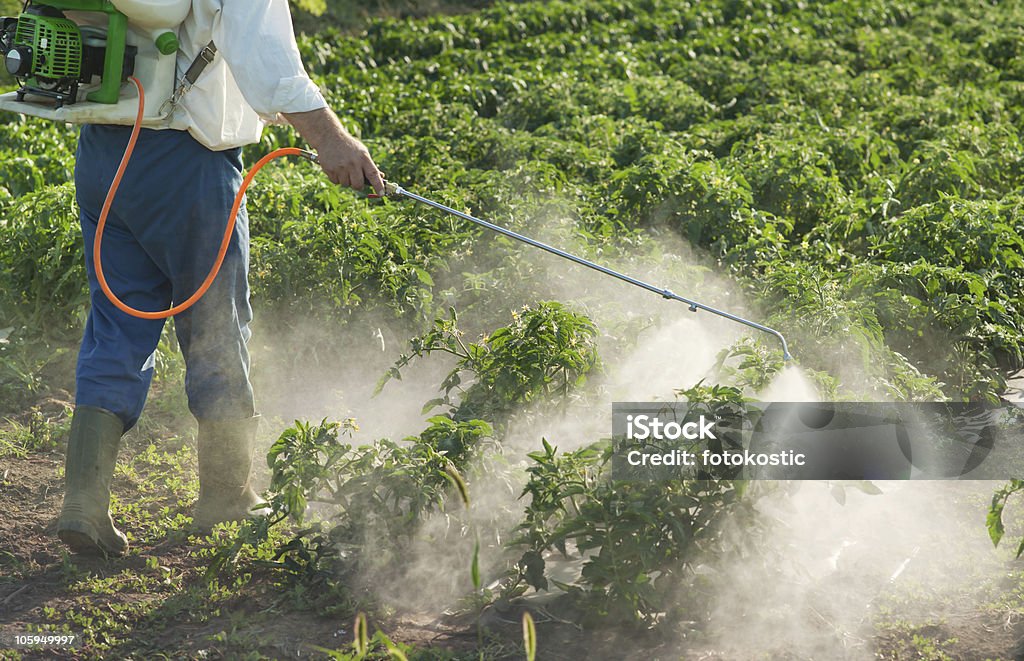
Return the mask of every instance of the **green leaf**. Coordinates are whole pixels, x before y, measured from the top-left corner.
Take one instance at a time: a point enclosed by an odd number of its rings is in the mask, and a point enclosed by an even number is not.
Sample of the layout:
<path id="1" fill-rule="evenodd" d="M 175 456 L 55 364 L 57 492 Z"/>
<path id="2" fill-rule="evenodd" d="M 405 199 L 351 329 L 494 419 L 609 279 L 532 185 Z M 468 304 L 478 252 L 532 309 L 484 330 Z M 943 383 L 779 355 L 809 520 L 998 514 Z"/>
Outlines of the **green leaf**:
<path id="1" fill-rule="evenodd" d="M 444 405 L 448 403 L 445 398 L 434 398 L 427 401 L 423 406 L 421 410 L 421 414 L 425 414 L 437 407 Z"/>
<path id="2" fill-rule="evenodd" d="M 364 612 L 359 612 L 356 617 L 354 624 L 354 634 L 353 647 L 357 654 L 364 656 L 369 653 L 369 639 L 367 631 L 367 621 Z"/>
<path id="3" fill-rule="evenodd" d="M 997 503 L 994 499 L 986 518 L 986 523 L 990 538 L 994 546 L 998 546 L 1005 532 L 1004 525 L 1002 521 L 1002 514 L 1006 500 L 1004 499 Z"/>
<path id="4" fill-rule="evenodd" d="M 481 587 L 481 580 L 479 564 L 479 552 L 480 548 L 479 539 L 475 543 L 471 566 L 471 575 L 474 588 L 478 591 Z"/>
<path id="5" fill-rule="evenodd" d="M 524 649 L 527 661 L 536 661 L 537 647 L 536 628 L 532 616 L 528 611 L 524 611 L 522 618 L 522 628 L 524 645 Z"/>
<path id="6" fill-rule="evenodd" d="M 414 271 L 418 279 L 421 283 L 431 287 L 434 286 L 434 282 L 432 278 L 428 272 L 424 269 L 419 267 L 414 267 Z"/>
<path id="7" fill-rule="evenodd" d="M 444 475 L 456 488 L 465 507 L 469 508 L 470 502 L 468 486 L 463 477 L 456 467 L 449 460 L 444 467 Z"/>
<path id="8" fill-rule="evenodd" d="M 853 483 L 855 487 L 864 493 L 871 495 L 880 495 L 884 492 L 879 487 L 869 480 L 860 480 Z"/>

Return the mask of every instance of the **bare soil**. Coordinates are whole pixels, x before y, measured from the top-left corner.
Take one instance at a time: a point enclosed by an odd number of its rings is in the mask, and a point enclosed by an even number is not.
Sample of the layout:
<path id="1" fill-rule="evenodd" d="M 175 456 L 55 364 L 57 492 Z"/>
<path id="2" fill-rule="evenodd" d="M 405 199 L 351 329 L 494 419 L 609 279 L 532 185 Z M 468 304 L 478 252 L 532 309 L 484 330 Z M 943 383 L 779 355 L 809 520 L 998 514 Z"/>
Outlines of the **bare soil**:
<path id="1" fill-rule="evenodd" d="M 272 659 L 317 656 L 316 648 L 341 649 L 351 642 L 353 611 L 340 604 L 330 615 L 304 606 L 279 585 L 272 572 L 254 568 L 252 580 L 217 597 L 205 584 L 205 562 L 195 555 L 186 530 L 175 530 L 165 539 L 144 540 L 145 532 L 125 526 L 134 539 L 132 553 L 119 559 L 69 555 L 53 533 L 63 494 L 62 447 L 49 452 L 35 452 L 26 457 L 0 459 L 0 637 L 55 628 L 54 622 L 70 621 L 71 611 L 97 618 L 97 612 L 107 615 L 105 621 L 92 624 L 96 630 L 112 632 L 109 648 L 101 651 L 94 648 L 0 651 L 1 658 L 51 659 L 55 658 L 236 658 L 244 649 Z M 987 659 L 1024 659 L 1016 647 L 1024 632 L 1016 606 L 980 608 L 973 604 L 955 605 L 928 624 L 879 632 L 850 650 L 850 659 L 950 659 L 968 661 Z M 542 608 L 530 608 L 537 625 L 541 659 L 552 661 L 642 659 L 750 660 L 803 658 L 776 647 L 751 655 L 655 632 L 624 631 L 605 626 L 585 630 Z M 519 659 L 522 605 L 502 612 L 488 608 L 479 621 L 486 631 L 481 648 L 476 620 L 433 613 L 395 614 L 370 623 L 370 629 L 382 628 L 391 639 L 429 650 L 424 658 L 473 658 L 483 648 L 491 659 Z M 166 580 L 122 581 L 115 590 L 83 594 L 82 583 L 132 574 L 151 577 L 158 570 Z M 137 485 L 123 479 L 114 481 L 114 495 L 129 503 Z M 180 512 L 172 493 L 153 506 L 154 516 L 162 505 L 170 509 L 161 515 L 172 517 Z M 1008 594 L 1016 594 L 1021 573 L 1009 566 L 1004 586 Z M 129 440 L 126 452 L 142 450 L 142 439 Z M 47 404 L 48 415 L 59 415 L 60 399 Z M 940 642 L 932 648 L 924 639 Z"/>

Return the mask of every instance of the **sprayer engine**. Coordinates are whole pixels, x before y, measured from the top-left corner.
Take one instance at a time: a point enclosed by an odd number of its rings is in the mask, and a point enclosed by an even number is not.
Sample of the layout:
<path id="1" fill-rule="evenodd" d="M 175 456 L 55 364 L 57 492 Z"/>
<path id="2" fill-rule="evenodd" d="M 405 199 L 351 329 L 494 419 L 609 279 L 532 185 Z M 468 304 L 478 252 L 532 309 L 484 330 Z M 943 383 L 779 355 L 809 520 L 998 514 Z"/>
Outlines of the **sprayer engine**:
<path id="1" fill-rule="evenodd" d="M 60 9 L 44 4 L 31 4 L 18 18 L 4 17 L 0 26 L 0 48 L 7 72 L 16 77 L 22 86 L 16 93 L 18 101 L 24 101 L 27 93 L 54 99 L 54 108 L 77 102 L 79 85 L 92 83 L 95 78 L 103 78 L 107 46 L 107 35 L 103 30 L 92 27 L 82 27 L 67 18 Z M 136 48 L 126 45 L 117 49 L 122 51 L 119 83 L 133 74 Z"/>

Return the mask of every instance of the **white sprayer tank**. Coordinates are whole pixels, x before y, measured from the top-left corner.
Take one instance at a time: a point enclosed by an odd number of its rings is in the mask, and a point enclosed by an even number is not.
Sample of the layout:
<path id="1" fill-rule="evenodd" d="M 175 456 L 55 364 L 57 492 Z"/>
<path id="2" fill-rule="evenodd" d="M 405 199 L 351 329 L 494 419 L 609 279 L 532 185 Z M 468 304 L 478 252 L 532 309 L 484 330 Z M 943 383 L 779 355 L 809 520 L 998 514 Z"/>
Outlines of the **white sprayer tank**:
<path id="1" fill-rule="evenodd" d="M 111 0 L 112 4 L 121 12 L 126 15 L 130 24 L 139 28 L 153 30 L 173 30 L 183 22 L 191 7 L 191 0 Z"/>

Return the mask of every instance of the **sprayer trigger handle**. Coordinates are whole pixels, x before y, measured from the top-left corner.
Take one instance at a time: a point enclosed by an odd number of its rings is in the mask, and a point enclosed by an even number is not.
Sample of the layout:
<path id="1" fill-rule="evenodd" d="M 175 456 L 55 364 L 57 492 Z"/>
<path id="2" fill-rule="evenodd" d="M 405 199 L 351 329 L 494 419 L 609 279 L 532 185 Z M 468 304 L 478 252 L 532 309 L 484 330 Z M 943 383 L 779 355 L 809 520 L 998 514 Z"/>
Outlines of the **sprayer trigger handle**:
<path id="1" fill-rule="evenodd" d="M 393 197 L 398 195 L 399 186 L 393 182 L 385 181 L 384 184 L 384 191 L 383 195 L 375 193 L 369 194 L 366 196 L 371 199 L 379 199 L 387 197 Z"/>

